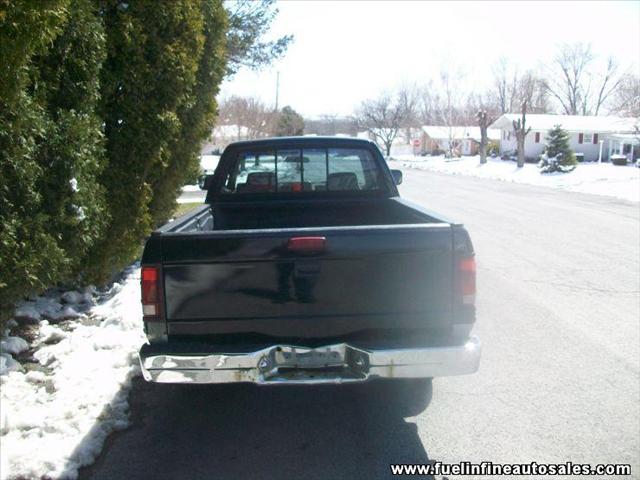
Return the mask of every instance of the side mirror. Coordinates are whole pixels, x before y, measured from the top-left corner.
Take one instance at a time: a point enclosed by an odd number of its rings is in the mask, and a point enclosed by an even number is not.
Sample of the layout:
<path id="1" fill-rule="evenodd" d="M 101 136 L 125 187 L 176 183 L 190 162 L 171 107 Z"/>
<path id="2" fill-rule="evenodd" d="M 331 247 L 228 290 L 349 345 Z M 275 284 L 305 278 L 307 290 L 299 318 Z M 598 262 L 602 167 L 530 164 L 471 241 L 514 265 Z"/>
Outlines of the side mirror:
<path id="1" fill-rule="evenodd" d="M 392 169 L 391 172 L 394 182 L 395 185 L 399 185 L 402 184 L 403 178 L 403 171 L 399 170 Z"/>
<path id="2" fill-rule="evenodd" d="M 198 184 L 200 189 L 203 190 L 208 190 L 211 185 L 211 183 L 213 179 L 213 175 L 201 175 L 198 179 Z"/>

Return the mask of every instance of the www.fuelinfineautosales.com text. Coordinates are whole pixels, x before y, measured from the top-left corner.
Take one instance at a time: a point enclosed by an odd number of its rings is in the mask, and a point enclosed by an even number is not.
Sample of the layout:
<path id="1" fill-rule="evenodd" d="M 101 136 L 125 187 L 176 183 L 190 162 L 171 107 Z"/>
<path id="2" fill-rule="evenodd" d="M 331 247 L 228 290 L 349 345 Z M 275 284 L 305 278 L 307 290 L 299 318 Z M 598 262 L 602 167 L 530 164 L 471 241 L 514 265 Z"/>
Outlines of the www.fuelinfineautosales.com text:
<path id="1" fill-rule="evenodd" d="M 534 462 L 521 464 L 505 464 L 489 462 L 476 463 L 462 462 L 455 464 L 450 464 L 439 462 L 435 462 L 427 464 L 391 464 L 390 467 L 392 475 L 477 475 L 481 476 L 524 475 L 538 476 L 543 475 L 631 475 L 631 467 L 627 464 L 588 464 L 568 462 L 559 464 Z"/>

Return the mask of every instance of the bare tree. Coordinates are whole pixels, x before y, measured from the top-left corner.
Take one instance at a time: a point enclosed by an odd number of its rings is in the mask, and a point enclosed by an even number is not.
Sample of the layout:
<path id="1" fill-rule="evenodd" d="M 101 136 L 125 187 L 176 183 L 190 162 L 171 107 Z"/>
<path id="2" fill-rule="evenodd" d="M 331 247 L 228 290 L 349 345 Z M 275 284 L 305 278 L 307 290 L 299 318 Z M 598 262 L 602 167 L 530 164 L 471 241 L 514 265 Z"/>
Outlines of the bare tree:
<path id="1" fill-rule="evenodd" d="M 580 43 L 572 45 L 564 44 L 559 49 L 551 65 L 548 69 L 549 71 L 545 80 L 547 89 L 550 93 L 560 104 L 565 113 L 571 115 L 578 115 L 583 100 L 585 79 L 587 67 L 594 59 L 590 46 Z"/>
<path id="2" fill-rule="evenodd" d="M 460 144 L 459 131 L 454 127 L 466 124 L 464 111 L 460 106 L 464 104 L 464 94 L 459 83 L 462 76 L 460 73 L 453 75 L 447 71 L 443 71 L 440 76 L 441 100 L 439 108 L 440 123 L 446 127 L 448 135 L 447 142 L 447 154 L 450 158 L 454 156 Z"/>
<path id="3" fill-rule="evenodd" d="M 528 113 L 546 113 L 550 111 L 549 102 L 549 95 L 544 81 L 531 71 L 527 71 L 517 79 L 512 101 L 515 109 L 521 110 L 521 107 L 526 101 Z"/>
<path id="4" fill-rule="evenodd" d="M 527 101 L 523 101 L 521 108 L 521 117 L 513 121 L 513 125 L 514 133 L 516 137 L 518 154 L 517 161 L 517 167 L 521 169 L 524 165 L 525 157 L 524 151 L 526 135 L 531 131 L 531 127 L 526 127 Z"/>
<path id="5" fill-rule="evenodd" d="M 346 134 L 351 136 L 355 136 L 358 130 L 358 126 L 352 117 L 340 117 L 335 114 L 326 114 L 318 116 L 318 118 L 305 118 L 305 133 L 309 134 L 324 135 Z"/>
<path id="6" fill-rule="evenodd" d="M 625 116 L 640 118 L 640 76 L 630 73 L 623 76 L 613 98 L 612 107 L 609 112 Z"/>
<path id="7" fill-rule="evenodd" d="M 356 111 L 356 118 L 359 126 L 365 129 L 386 152 L 388 158 L 390 154 L 391 147 L 403 123 L 404 117 L 404 110 L 397 96 L 387 92 L 380 95 L 378 98 L 364 101 Z"/>
<path id="8" fill-rule="evenodd" d="M 441 99 L 440 94 L 432 79 L 429 82 L 419 89 L 418 97 L 418 120 L 424 125 L 434 125 L 439 124 Z"/>
<path id="9" fill-rule="evenodd" d="M 604 104 L 619 87 L 625 75 L 618 75 L 618 64 L 613 57 L 608 57 L 606 64 L 606 68 L 600 79 L 600 86 L 595 102 L 594 115 L 598 115 L 601 108 Z"/>
<path id="10" fill-rule="evenodd" d="M 219 110 L 218 124 L 223 125 L 235 125 L 237 129 L 236 140 L 260 138 L 271 134 L 276 120 L 276 113 L 258 98 L 250 97 L 231 96 L 220 101 Z"/>
<path id="11" fill-rule="evenodd" d="M 503 56 L 493 68 L 493 82 L 498 105 L 502 114 L 513 112 L 514 105 L 515 93 L 517 89 L 518 79 L 518 74 L 517 69 L 512 68 L 506 58 Z"/>
<path id="12" fill-rule="evenodd" d="M 320 116 L 321 121 L 327 129 L 326 135 L 336 135 L 337 131 L 337 124 L 338 116 L 335 114 L 325 114 Z"/>
<path id="13" fill-rule="evenodd" d="M 608 58 L 603 66 L 598 62 L 589 44 L 577 43 L 561 45 L 551 64 L 547 68 L 545 87 L 551 95 L 560 105 L 565 114 L 572 115 L 598 115 L 606 102 L 614 93 L 620 84 L 622 77 L 619 72 L 618 64 L 612 57 Z"/>
<path id="14" fill-rule="evenodd" d="M 520 74 L 516 68 L 511 66 L 506 58 L 501 58 L 497 64 L 493 67 L 493 100 L 491 103 L 496 104 L 502 114 L 517 111 L 526 98 L 528 105 L 528 111 L 531 113 L 546 113 L 550 111 L 549 100 L 549 94 L 545 82 L 530 71 Z"/>
<path id="15" fill-rule="evenodd" d="M 488 127 L 494 120 L 488 115 L 486 110 L 479 110 L 477 113 L 477 118 L 480 129 L 481 136 L 480 145 L 480 163 L 484 165 L 487 161 L 487 155 L 488 133 L 487 134 Z"/>
<path id="16" fill-rule="evenodd" d="M 402 127 L 405 132 L 405 142 L 410 145 L 411 139 L 412 128 L 417 127 L 418 125 L 418 107 L 420 95 L 419 94 L 419 90 L 415 84 L 404 84 L 399 87 L 397 94 L 398 96 L 398 101 L 403 111 L 402 114 Z"/>

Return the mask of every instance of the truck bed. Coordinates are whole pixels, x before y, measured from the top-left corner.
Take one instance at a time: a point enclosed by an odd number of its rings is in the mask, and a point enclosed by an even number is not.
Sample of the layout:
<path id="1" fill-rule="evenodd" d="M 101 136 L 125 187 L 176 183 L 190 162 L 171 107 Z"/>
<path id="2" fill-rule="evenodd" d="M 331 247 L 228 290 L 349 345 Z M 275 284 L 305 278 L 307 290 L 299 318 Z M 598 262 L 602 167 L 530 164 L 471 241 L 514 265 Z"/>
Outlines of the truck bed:
<path id="1" fill-rule="evenodd" d="M 371 200 L 306 200 L 271 202 L 261 202 L 237 204 L 217 204 L 213 209 L 213 229 L 218 230 L 290 228 L 348 226 L 415 224 L 438 223 L 438 221 L 394 199 L 383 198 Z"/>
<path id="2" fill-rule="evenodd" d="M 300 228 L 356 226 L 415 225 L 449 223 L 446 219 L 438 218 L 434 214 L 398 197 L 388 198 L 342 200 L 328 199 L 298 200 L 262 202 L 230 202 L 226 204 L 205 205 L 167 224 L 156 232 L 161 233 L 183 233 L 197 231 L 256 230 L 265 229 Z"/>

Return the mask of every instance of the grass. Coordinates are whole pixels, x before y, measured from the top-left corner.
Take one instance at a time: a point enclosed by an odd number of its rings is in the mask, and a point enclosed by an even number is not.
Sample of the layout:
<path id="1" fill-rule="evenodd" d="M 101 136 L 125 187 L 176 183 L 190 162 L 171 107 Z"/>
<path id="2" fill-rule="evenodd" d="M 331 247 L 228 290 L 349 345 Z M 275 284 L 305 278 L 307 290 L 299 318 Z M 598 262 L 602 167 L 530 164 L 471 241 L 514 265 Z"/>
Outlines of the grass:
<path id="1" fill-rule="evenodd" d="M 190 203 L 186 203 L 178 204 L 176 209 L 173 215 L 174 218 L 176 218 L 187 213 L 189 211 L 199 206 L 201 206 L 204 204 L 201 202 L 192 202 Z"/>

